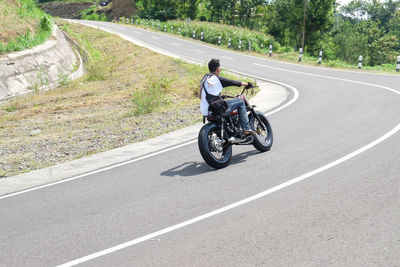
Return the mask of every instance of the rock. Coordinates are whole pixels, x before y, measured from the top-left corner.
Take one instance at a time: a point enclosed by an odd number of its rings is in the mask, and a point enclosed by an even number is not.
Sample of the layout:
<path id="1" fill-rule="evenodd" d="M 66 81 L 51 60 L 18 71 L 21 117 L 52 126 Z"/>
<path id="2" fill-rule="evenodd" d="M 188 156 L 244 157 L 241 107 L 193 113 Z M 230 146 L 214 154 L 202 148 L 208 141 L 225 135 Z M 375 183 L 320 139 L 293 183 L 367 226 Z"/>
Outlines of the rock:
<path id="1" fill-rule="evenodd" d="M 40 129 L 37 129 L 30 131 L 29 135 L 31 136 L 35 136 L 41 133 L 41 130 Z"/>

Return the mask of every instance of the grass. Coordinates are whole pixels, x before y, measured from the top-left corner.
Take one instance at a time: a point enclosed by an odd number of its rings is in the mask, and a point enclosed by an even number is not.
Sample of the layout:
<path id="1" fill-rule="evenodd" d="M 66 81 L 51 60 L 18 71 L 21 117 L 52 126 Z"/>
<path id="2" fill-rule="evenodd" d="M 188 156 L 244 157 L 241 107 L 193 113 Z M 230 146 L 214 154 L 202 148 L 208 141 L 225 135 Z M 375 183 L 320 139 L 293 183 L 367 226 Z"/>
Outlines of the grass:
<path id="1" fill-rule="evenodd" d="M 18 97 L 0 106 L 0 171 L 0 177 L 7 177 L 56 164 L 147 139 L 200 121 L 202 117 L 199 109 L 198 88 L 200 79 L 207 71 L 205 67 L 189 64 L 151 51 L 137 46 L 114 35 L 77 24 L 69 24 L 63 21 L 58 21 L 60 27 L 69 33 L 88 54 L 88 61 L 85 66 L 88 71 L 81 79 L 67 82 L 61 87 L 48 91 L 36 92 L 32 94 Z M 240 88 L 227 88 L 224 94 L 237 94 Z M 39 133 L 31 134 L 34 130 L 40 130 Z M 229 74 L 225 76 L 235 78 Z"/>
<path id="2" fill-rule="evenodd" d="M 52 18 L 36 7 L 36 6 L 33 0 L 18 0 L 14 1 L 8 0 L 2 0 L 0 3 L 0 14 L 2 15 L 0 21 L 0 55 L 3 54 L 15 51 L 19 51 L 36 46 L 46 41 L 51 33 L 53 22 Z"/>

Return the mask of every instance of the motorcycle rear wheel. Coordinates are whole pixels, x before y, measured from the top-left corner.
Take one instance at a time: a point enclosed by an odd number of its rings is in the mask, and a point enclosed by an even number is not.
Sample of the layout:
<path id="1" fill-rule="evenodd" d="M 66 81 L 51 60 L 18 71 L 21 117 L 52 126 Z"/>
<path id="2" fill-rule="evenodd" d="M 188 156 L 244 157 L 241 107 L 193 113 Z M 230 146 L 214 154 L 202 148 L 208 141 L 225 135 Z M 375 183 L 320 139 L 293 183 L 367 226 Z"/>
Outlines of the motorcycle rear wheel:
<path id="1" fill-rule="evenodd" d="M 199 133 L 198 140 L 198 146 L 201 154 L 206 163 L 210 166 L 217 169 L 223 168 L 229 165 L 232 157 L 232 144 L 225 147 L 221 145 L 222 140 L 220 134 L 220 127 L 213 123 L 208 123 L 202 127 Z"/>

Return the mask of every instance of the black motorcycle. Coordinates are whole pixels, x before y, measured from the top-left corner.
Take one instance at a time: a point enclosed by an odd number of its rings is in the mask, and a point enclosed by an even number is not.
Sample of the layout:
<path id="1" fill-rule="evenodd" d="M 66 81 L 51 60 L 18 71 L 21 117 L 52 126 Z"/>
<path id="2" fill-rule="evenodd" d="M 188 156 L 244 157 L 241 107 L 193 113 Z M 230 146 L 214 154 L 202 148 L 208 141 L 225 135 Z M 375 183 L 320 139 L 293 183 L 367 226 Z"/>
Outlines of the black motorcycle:
<path id="1" fill-rule="evenodd" d="M 251 105 L 244 94 L 250 88 L 244 88 L 240 95 L 235 97 L 242 98 L 246 105 L 249 118 L 250 127 L 256 132 L 256 135 L 245 135 L 241 126 L 237 109 L 227 114 L 214 114 L 210 113 L 207 117 L 203 117 L 203 123 L 205 123 L 205 118 L 209 122 L 201 128 L 198 138 L 198 144 L 201 155 L 207 164 L 218 169 L 226 167 L 230 163 L 232 156 L 232 145 L 253 145 L 258 151 L 265 152 L 271 149 L 273 141 L 273 135 L 271 126 L 268 120 L 261 112 L 255 111 L 255 106 Z M 222 96 L 225 98 L 235 98 L 231 96 Z"/>

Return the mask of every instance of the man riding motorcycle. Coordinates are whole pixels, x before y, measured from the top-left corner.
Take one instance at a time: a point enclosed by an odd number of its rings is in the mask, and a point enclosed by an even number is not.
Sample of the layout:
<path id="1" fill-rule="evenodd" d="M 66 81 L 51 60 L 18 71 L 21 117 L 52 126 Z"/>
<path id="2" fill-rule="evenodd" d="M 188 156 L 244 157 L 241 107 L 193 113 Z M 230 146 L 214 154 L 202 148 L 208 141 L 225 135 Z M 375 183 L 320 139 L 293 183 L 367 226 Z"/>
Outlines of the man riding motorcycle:
<path id="1" fill-rule="evenodd" d="M 200 90 L 200 94 L 201 101 L 200 108 L 203 116 L 208 116 L 209 111 L 209 107 L 212 102 L 221 98 L 221 92 L 224 87 L 233 86 L 238 86 L 236 87 L 245 86 L 250 89 L 253 85 L 250 83 L 232 80 L 225 78 L 220 76 L 221 69 L 220 64 L 220 60 L 213 58 L 208 64 L 208 66 L 210 73 L 205 75 L 204 76 L 201 81 Z M 225 101 L 228 107 L 225 113 L 228 114 L 234 110 L 237 109 L 239 113 L 240 122 L 243 129 L 243 133 L 246 135 L 256 135 L 256 133 L 251 129 L 249 125 L 249 121 L 245 104 L 243 100 L 239 98 L 235 98 L 230 100 Z"/>

